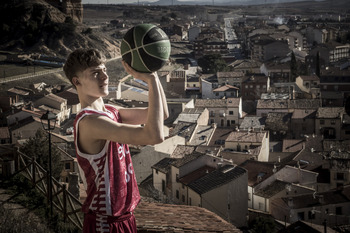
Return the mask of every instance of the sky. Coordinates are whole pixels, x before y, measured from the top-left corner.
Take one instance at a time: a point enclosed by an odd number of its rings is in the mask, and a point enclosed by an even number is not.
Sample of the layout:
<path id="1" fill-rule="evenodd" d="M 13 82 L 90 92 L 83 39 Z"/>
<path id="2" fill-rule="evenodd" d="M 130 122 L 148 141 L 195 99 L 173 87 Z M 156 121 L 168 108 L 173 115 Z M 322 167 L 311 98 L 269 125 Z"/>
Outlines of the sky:
<path id="1" fill-rule="evenodd" d="M 82 0 L 82 3 L 85 4 L 115 4 L 132 3 L 137 2 L 137 0 Z M 149 2 L 153 2 L 158 0 L 146 0 Z"/>
<path id="2" fill-rule="evenodd" d="M 137 0 L 82 0 L 82 3 L 85 4 L 120 4 L 135 3 L 139 1 Z M 141 2 L 155 2 L 159 0 L 157 0 L 139 0 Z M 211 1 L 209 0 L 177 0 L 180 1 Z"/>

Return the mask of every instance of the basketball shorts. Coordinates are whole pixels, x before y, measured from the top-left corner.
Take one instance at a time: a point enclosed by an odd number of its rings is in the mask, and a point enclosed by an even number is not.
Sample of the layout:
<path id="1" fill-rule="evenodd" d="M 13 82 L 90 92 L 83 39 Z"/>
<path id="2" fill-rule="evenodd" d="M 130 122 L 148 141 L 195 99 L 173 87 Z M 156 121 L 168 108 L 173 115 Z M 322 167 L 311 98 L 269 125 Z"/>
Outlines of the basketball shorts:
<path id="1" fill-rule="evenodd" d="M 115 217 L 111 216 L 107 216 L 97 215 L 92 212 L 90 212 L 84 215 L 83 232 L 84 233 L 137 233 L 136 222 L 135 217 L 132 212 L 127 213 L 121 216 Z"/>

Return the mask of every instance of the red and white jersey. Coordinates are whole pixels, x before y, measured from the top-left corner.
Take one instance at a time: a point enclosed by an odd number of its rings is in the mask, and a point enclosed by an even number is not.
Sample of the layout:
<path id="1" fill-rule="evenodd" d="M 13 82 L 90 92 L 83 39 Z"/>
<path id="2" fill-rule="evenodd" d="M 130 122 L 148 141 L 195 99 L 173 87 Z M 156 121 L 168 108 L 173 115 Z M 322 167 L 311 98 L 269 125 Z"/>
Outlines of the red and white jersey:
<path id="1" fill-rule="evenodd" d="M 80 173 L 87 193 L 87 197 L 83 205 L 83 212 L 87 213 L 92 210 L 96 215 L 119 216 L 128 212 L 132 212 L 140 201 L 140 196 L 132 165 L 131 156 L 127 145 L 116 142 L 106 141 L 105 145 L 101 152 L 97 154 L 87 154 L 80 151 L 77 140 L 79 129 L 79 123 L 85 116 L 94 114 L 106 116 L 117 122 L 123 122 L 117 109 L 106 104 L 107 112 L 102 112 L 87 108 L 80 111 L 77 115 L 74 124 L 74 136 L 76 152 Z"/>

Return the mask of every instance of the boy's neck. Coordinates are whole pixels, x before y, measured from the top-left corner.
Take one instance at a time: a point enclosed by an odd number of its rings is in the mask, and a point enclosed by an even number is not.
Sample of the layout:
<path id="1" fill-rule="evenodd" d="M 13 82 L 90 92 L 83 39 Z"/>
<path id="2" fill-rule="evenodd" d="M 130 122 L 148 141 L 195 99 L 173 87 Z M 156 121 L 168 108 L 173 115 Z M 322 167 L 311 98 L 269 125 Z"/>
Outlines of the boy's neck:
<path id="1" fill-rule="evenodd" d="M 80 101 L 81 105 L 81 107 L 82 109 L 87 108 L 93 109 L 99 111 L 106 111 L 106 110 L 103 99 L 102 98 L 102 97 L 99 98 L 93 101 Z"/>

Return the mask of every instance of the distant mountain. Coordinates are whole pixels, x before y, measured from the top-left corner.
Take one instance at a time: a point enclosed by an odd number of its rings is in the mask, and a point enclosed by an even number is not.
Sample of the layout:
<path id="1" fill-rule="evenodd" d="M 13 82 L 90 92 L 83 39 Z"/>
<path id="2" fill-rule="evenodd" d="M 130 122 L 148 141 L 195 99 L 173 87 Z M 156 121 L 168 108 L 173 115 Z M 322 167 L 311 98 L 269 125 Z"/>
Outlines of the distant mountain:
<path id="1" fill-rule="evenodd" d="M 138 4 L 149 5 L 164 5 L 162 6 L 169 5 L 252 5 L 273 4 L 279 4 L 288 3 L 299 2 L 303 2 L 306 0 L 203 0 L 189 1 L 169 0 L 158 0 L 160 1 L 150 2 L 146 1 L 140 2 L 138 2 Z M 311 2 L 315 1 L 324 1 L 322 0 L 311 0 Z"/>

